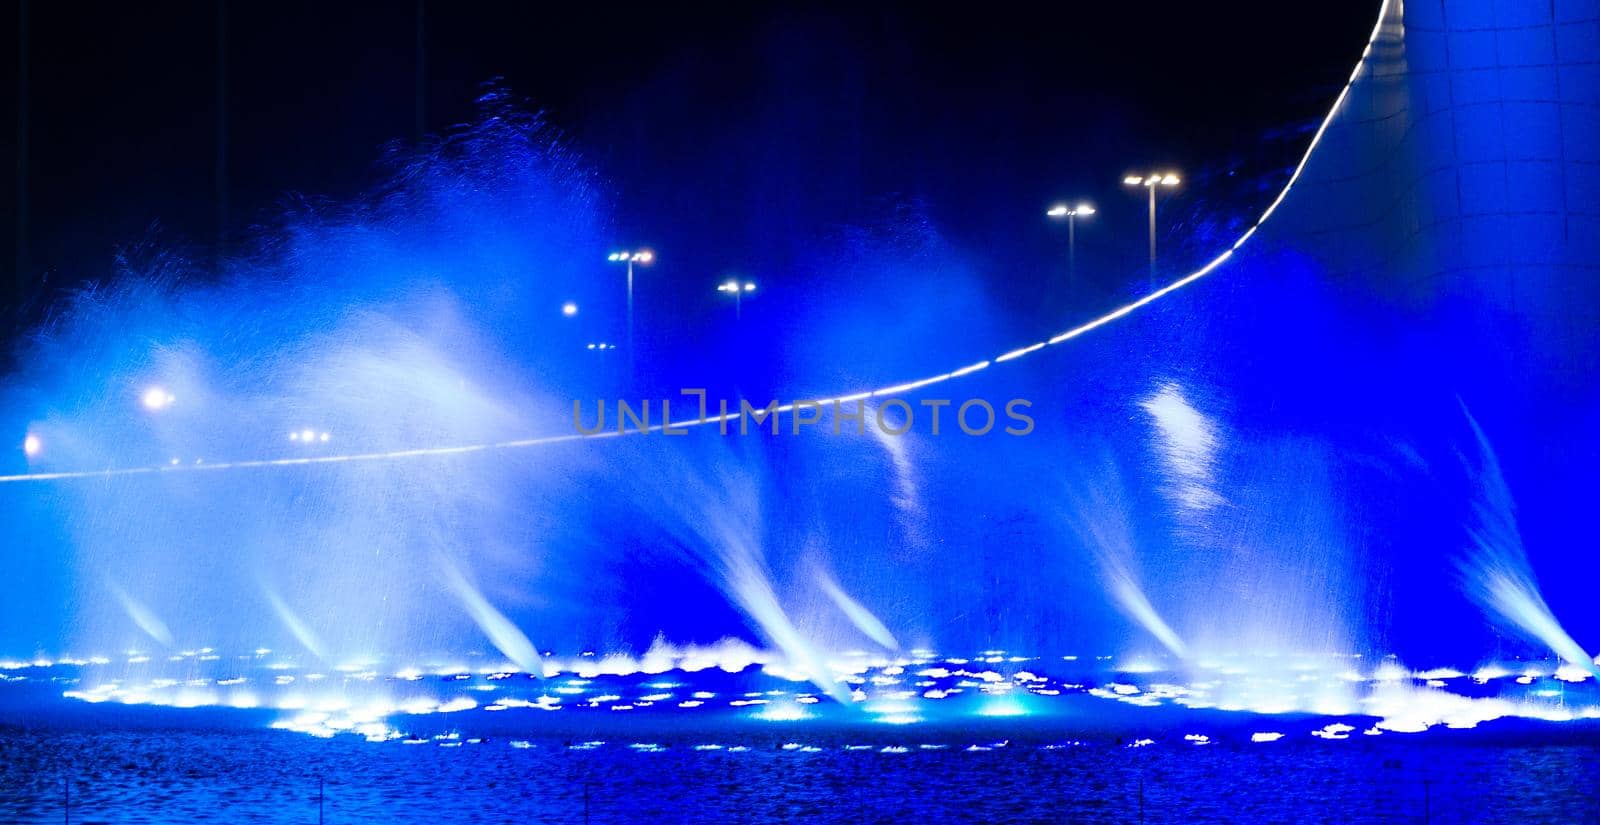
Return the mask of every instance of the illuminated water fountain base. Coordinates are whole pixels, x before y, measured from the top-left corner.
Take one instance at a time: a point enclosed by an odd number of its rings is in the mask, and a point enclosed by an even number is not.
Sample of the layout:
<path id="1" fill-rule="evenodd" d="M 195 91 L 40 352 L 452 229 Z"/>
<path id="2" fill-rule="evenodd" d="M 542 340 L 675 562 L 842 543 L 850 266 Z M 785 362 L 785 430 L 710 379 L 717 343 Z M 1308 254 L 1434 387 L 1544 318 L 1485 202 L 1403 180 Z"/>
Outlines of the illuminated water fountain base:
<path id="1" fill-rule="evenodd" d="M 846 655 L 831 660 L 834 676 L 849 692 L 850 705 L 841 705 L 766 653 L 736 641 L 703 648 L 655 647 L 644 656 L 547 657 L 543 675 L 522 673 L 500 661 L 479 657 L 419 665 L 361 661 L 324 669 L 263 649 L 240 655 L 205 649 L 164 657 L 130 654 L 114 658 L 0 663 L 0 706 L 33 703 L 55 695 L 60 706 L 90 703 L 232 713 L 255 723 L 320 737 L 359 736 L 371 741 L 455 747 L 487 740 L 525 747 L 535 737 L 593 732 L 617 739 L 663 731 L 707 734 L 700 748 L 739 747 L 742 740 L 776 730 L 801 738 L 809 725 L 832 731 L 902 729 L 913 746 L 990 748 L 992 741 L 962 741 L 958 733 L 978 728 L 997 735 L 1076 734 L 1089 742 L 1200 745 L 1231 741 L 1264 743 L 1313 737 L 1330 740 L 1477 727 L 1493 721 L 1600 725 L 1600 691 L 1589 669 L 1547 661 L 1496 662 L 1469 672 L 1448 669 L 1413 672 L 1391 657 L 1375 661 L 1357 656 L 1275 657 L 1198 661 L 1180 666 L 1156 659 L 1129 661 L 1106 656 L 1029 657 L 995 650 L 960 658 L 919 651 L 900 657 Z"/>

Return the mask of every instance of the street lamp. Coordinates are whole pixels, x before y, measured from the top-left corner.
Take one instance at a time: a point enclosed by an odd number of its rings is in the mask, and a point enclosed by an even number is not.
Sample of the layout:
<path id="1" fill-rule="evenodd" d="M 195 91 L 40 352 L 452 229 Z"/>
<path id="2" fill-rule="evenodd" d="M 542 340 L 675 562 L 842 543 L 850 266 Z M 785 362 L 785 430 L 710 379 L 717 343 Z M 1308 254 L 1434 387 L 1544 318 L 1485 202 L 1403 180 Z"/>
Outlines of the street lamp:
<path id="1" fill-rule="evenodd" d="M 1149 214 L 1149 256 L 1152 280 L 1156 277 L 1156 190 L 1157 186 L 1174 187 L 1180 183 L 1179 177 L 1173 172 L 1157 172 L 1146 176 L 1130 175 L 1125 177 L 1123 183 L 1129 186 L 1142 186 L 1148 190 Z"/>
<path id="2" fill-rule="evenodd" d="M 756 285 L 750 281 L 741 282 L 735 279 L 730 279 L 716 287 L 719 292 L 732 294 L 735 298 L 736 310 L 736 321 L 741 319 L 742 313 L 742 295 L 756 290 Z"/>
<path id="3" fill-rule="evenodd" d="M 25 457 L 32 458 L 39 454 L 42 448 L 42 443 L 39 437 L 31 433 L 26 435 L 23 444 L 23 450 Z"/>
<path id="4" fill-rule="evenodd" d="M 1075 281 L 1075 222 L 1078 217 L 1087 217 L 1096 213 L 1094 207 L 1086 202 L 1070 208 L 1064 204 L 1058 204 L 1047 211 L 1047 216 L 1053 218 L 1067 218 L 1069 230 L 1069 280 Z"/>
<path id="5" fill-rule="evenodd" d="M 578 315 L 579 308 L 577 304 L 569 301 L 564 303 L 561 308 L 562 316 L 571 317 Z"/>
<path id="6" fill-rule="evenodd" d="M 611 253 L 607 258 L 609 262 L 626 264 L 626 278 L 627 300 L 626 304 L 627 324 L 627 347 L 629 351 L 629 370 L 632 374 L 633 354 L 636 350 L 634 343 L 633 296 L 634 264 L 649 265 L 654 261 L 654 254 L 650 249 L 632 251 L 624 250 Z"/>

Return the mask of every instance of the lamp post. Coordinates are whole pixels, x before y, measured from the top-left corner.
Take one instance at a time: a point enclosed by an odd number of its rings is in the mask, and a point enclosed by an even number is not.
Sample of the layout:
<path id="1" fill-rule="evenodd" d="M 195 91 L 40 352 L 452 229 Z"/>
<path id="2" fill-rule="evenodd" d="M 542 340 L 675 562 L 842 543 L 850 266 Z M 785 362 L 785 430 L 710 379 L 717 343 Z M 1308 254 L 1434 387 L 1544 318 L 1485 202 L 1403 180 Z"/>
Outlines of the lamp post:
<path id="1" fill-rule="evenodd" d="M 1070 208 L 1063 204 L 1056 205 L 1047 211 L 1047 216 L 1053 218 L 1066 218 L 1069 230 L 1069 281 L 1075 282 L 1075 222 L 1077 217 L 1086 217 L 1095 214 L 1093 206 L 1085 202 Z"/>
<path id="2" fill-rule="evenodd" d="M 1145 176 L 1131 175 L 1125 177 L 1123 183 L 1129 186 L 1142 186 L 1148 190 L 1149 235 L 1149 259 L 1152 280 L 1156 277 L 1156 190 L 1157 186 L 1174 187 L 1180 183 L 1180 178 L 1173 172 L 1158 173 Z"/>
<path id="3" fill-rule="evenodd" d="M 642 265 L 650 265 L 655 258 L 652 251 L 646 249 L 633 251 L 623 250 L 609 254 L 607 260 L 613 263 L 622 263 L 626 265 L 626 289 L 627 343 L 630 377 L 633 371 L 634 355 L 636 350 L 634 336 L 634 311 L 633 288 L 635 263 Z"/>
<path id="4" fill-rule="evenodd" d="M 608 380 L 614 377 L 618 366 L 613 352 L 620 347 L 616 343 L 604 341 L 590 341 L 585 346 L 586 351 L 599 358 L 595 365 L 585 365 L 589 369 L 593 369 L 598 373 L 605 376 Z"/>
<path id="5" fill-rule="evenodd" d="M 725 293 L 732 294 L 735 300 L 736 312 L 736 321 L 742 320 L 742 297 L 744 293 L 753 292 L 757 286 L 751 281 L 741 281 L 731 278 L 717 286 L 717 291 Z"/>

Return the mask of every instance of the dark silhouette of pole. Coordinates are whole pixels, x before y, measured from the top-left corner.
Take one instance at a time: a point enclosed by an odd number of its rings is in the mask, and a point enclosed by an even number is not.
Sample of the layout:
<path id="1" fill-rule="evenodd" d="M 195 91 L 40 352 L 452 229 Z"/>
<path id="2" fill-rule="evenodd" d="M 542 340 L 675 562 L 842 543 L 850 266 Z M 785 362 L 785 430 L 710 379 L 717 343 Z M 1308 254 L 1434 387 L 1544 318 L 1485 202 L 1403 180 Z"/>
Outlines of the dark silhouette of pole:
<path id="1" fill-rule="evenodd" d="M 1075 226 L 1076 214 L 1069 212 L 1068 217 L 1069 239 L 1069 289 L 1073 286 L 1076 280 L 1075 245 Z"/>
<path id="2" fill-rule="evenodd" d="M 1065 218 L 1068 226 L 1068 261 L 1069 265 L 1067 287 L 1069 293 L 1073 288 L 1076 281 L 1076 221 L 1078 217 L 1087 217 L 1096 213 L 1093 206 L 1086 202 L 1080 202 L 1075 206 L 1070 207 L 1065 204 L 1059 204 L 1050 208 L 1046 213 L 1047 217 L 1056 219 Z"/>
<path id="3" fill-rule="evenodd" d="M 747 292 L 753 292 L 756 288 L 754 281 L 741 281 L 736 278 L 731 278 L 717 286 L 717 291 L 732 294 L 735 300 L 736 314 L 736 322 L 742 321 L 742 295 Z"/>
<path id="4" fill-rule="evenodd" d="M 629 380 L 633 381 L 636 377 L 635 369 L 636 361 L 635 351 L 634 316 L 634 262 L 631 256 L 627 263 L 626 288 L 627 292 L 626 309 L 627 336 L 626 340 Z"/>
<path id="5" fill-rule="evenodd" d="M 1152 284 L 1157 278 L 1156 186 L 1174 187 L 1180 184 L 1179 176 L 1172 172 L 1154 172 L 1147 175 L 1129 175 L 1122 180 L 1126 186 L 1144 186 L 1148 191 L 1148 221 L 1149 227 L 1148 248 L 1150 273 Z"/>
<path id="6" fill-rule="evenodd" d="M 1157 272 L 1156 243 L 1157 239 L 1156 224 L 1156 199 L 1155 186 L 1150 184 L 1149 188 L 1149 259 L 1150 275 L 1153 282 L 1156 278 Z"/>
<path id="7" fill-rule="evenodd" d="M 608 262 L 625 264 L 626 268 L 626 315 L 627 323 L 626 337 L 628 378 L 634 380 L 636 361 L 634 327 L 634 266 L 636 262 L 645 265 L 652 264 L 655 254 L 647 248 L 637 250 L 624 250 L 612 253 L 607 258 Z"/>

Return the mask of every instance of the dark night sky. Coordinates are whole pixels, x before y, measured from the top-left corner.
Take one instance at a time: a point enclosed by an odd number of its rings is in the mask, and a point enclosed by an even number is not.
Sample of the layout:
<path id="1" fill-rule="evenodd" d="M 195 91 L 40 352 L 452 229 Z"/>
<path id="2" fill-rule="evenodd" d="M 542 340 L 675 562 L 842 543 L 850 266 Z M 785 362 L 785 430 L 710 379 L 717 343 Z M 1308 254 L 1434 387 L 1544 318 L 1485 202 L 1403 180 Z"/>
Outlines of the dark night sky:
<path id="1" fill-rule="evenodd" d="M 382 144 L 470 120 L 483 84 L 493 79 L 546 114 L 597 171 L 614 202 L 618 240 L 644 239 L 670 252 L 680 272 L 777 271 L 827 226 L 876 220 L 887 203 L 919 203 L 943 231 L 977 258 L 1033 278 L 1025 262 L 1058 258 L 1063 234 L 1040 214 L 1055 198 L 1085 196 L 1102 205 L 1096 227 L 1084 235 L 1086 254 L 1124 272 L 1138 269 L 1143 215 L 1140 203 L 1117 185 L 1124 172 L 1156 161 L 1180 166 L 1192 182 L 1173 206 L 1179 219 L 1204 206 L 1248 215 L 1262 204 L 1261 186 L 1225 187 L 1220 178 L 1239 170 L 1254 180 L 1280 181 L 1359 56 L 1376 9 L 1364 3 L 1147 3 L 990 6 L 773 4 L 567 5 L 426 2 L 421 17 L 425 59 L 418 95 L 418 4 L 229 3 L 225 15 L 225 177 L 218 180 L 218 3 L 30 4 L 26 8 L 26 38 L 18 38 L 22 9 L 11 4 L 4 20 L 6 110 L 26 114 L 26 186 L 18 187 L 15 162 L 4 164 L 8 327 L 35 320 L 54 291 L 108 274 L 114 250 L 148 235 L 206 258 L 220 237 L 235 243 L 291 193 L 340 198 L 372 185 Z M 0 131 L 5 157 L 20 159 L 19 130 Z"/>

